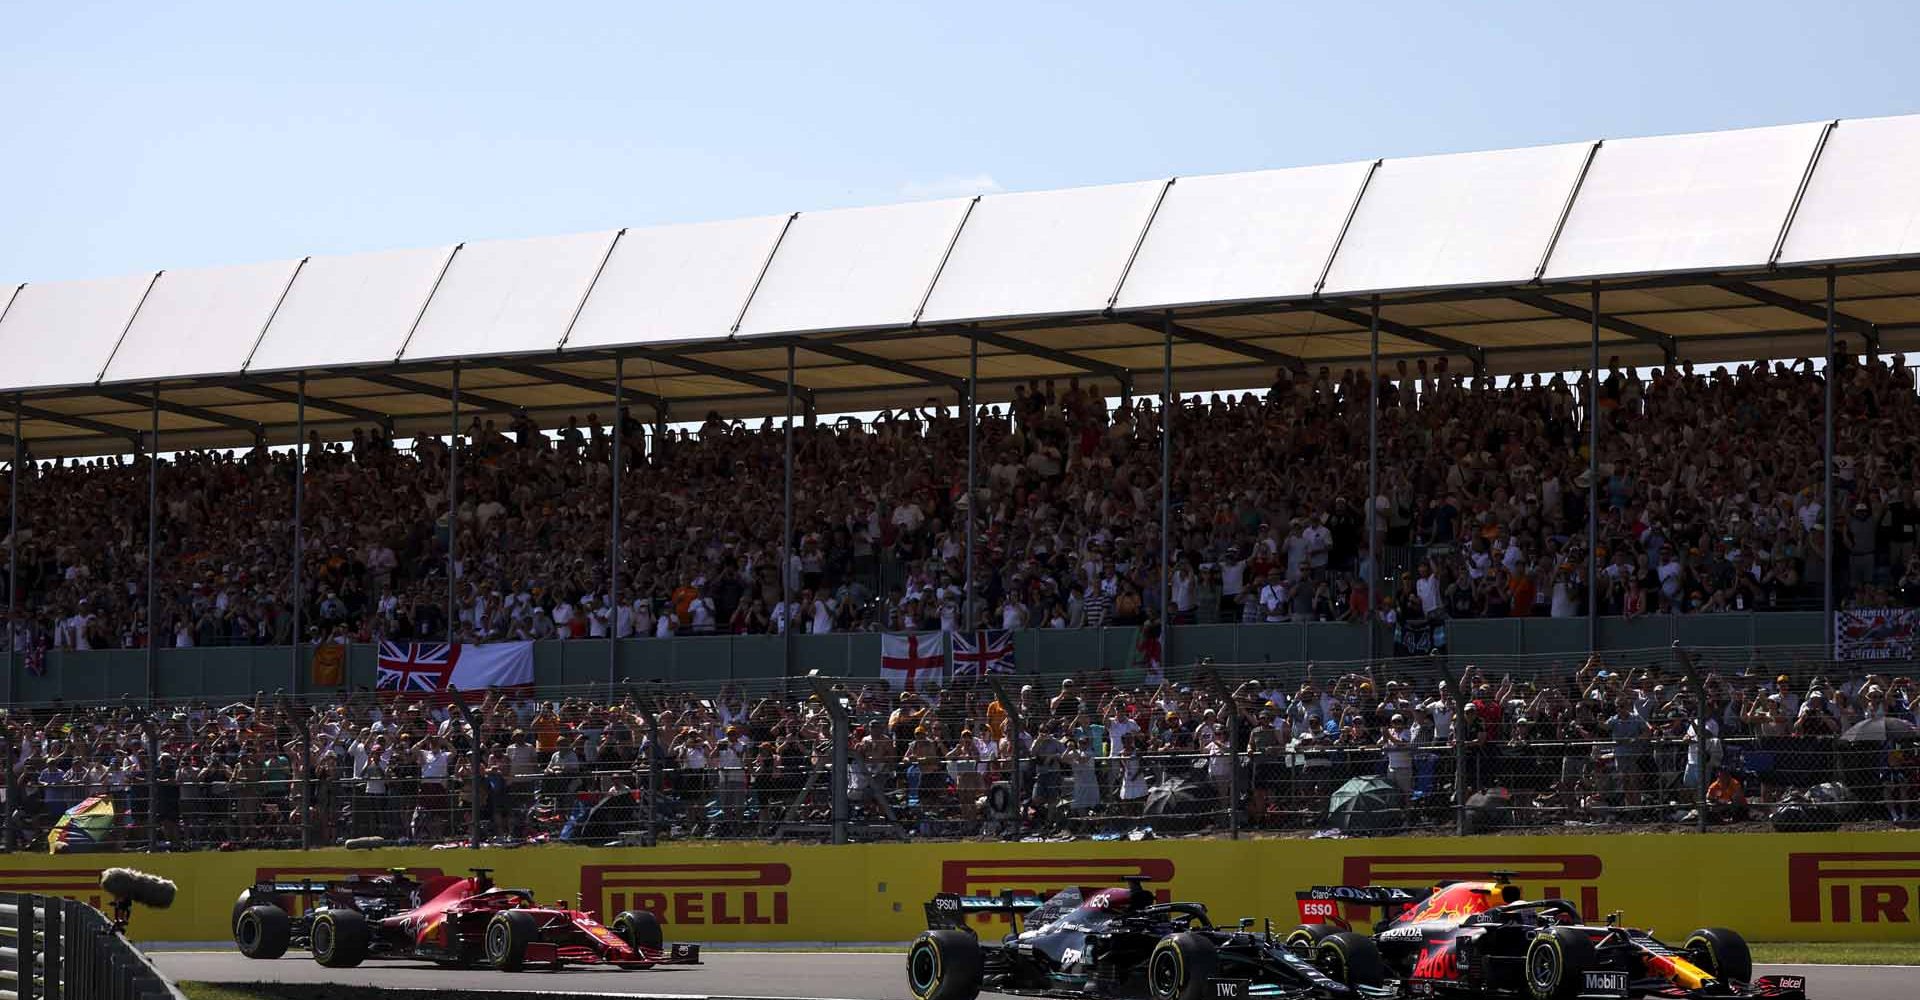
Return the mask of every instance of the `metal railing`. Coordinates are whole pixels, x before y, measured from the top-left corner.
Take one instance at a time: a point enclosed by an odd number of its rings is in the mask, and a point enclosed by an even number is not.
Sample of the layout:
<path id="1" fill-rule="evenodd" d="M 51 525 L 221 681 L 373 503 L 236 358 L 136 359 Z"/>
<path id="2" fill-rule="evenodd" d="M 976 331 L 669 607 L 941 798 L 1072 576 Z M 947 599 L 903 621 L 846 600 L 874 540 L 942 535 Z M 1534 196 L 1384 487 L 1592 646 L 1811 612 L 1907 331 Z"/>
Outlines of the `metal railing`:
<path id="1" fill-rule="evenodd" d="M 76 900 L 30 894 L 0 893 L 0 942 L 0 983 L 0 1000 L 185 1000 L 184 995 L 97 910 Z"/>

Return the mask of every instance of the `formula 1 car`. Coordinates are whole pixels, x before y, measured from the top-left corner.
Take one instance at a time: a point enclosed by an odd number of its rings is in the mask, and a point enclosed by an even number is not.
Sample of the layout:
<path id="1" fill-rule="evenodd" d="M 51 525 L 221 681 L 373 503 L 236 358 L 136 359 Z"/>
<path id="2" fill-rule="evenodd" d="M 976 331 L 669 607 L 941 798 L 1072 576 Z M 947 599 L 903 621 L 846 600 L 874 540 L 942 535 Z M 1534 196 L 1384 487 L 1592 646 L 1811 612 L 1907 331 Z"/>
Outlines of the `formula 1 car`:
<path id="1" fill-rule="evenodd" d="M 1350 932 L 1321 937 L 1315 949 L 1335 957 L 1319 964 L 1297 954 L 1270 930 L 1252 931 L 1253 919 L 1242 920 L 1237 931 L 1214 927 L 1201 903 L 1159 903 L 1136 877 L 1124 889 L 1067 889 L 1047 897 L 936 895 L 926 906 L 928 929 L 912 943 L 907 958 L 908 985 L 915 1000 L 973 1000 L 981 991 L 1041 997 L 1130 997 L 1148 1000 L 1212 1000 L 1217 997 L 1255 997 L 1285 1000 L 1383 1000 L 1397 994 L 1380 980 L 1381 965 L 1371 938 Z M 984 945 L 966 918 L 976 914 L 1007 914 L 1014 929 L 997 944 Z"/>
<path id="2" fill-rule="evenodd" d="M 644 910 L 620 913 L 611 928 L 601 925 L 593 914 L 558 904 L 550 908 L 537 906 L 530 890 L 496 887 L 487 868 L 474 868 L 470 877 L 439 875 L 416 881 L 402 868 L 383 875 L 349 877 L 340 881 L 262 881 L 243 891 L 233 908 L 233 936 L 240 952 L 250 958 L 273 960 L 294 946 L 308 949 L 317 963 L 330 967 L 354 967 L 369 958 L 416 958 L 459 969 L 484 964 L 512 972 L 531 962 L 556 968 L 569 963 L 645 968 L 662 964 L 699 964 L 698 945 L 665 946 L 658 920 Z M 292 898 L 304 900 L 299 917 L 292 915 Z"/>
<path id="3" fill-rule="evenodd" d="M 1507 873 L 1494 873 L 1492 881 L 1446 881 L 1426 889 L 1367 886 L 1316 887 L 1296 894 L 1303 923 L 1285 940 L 1302 955 L 1313 952 L 1321 941 L 1346 936 L 1352 929 L 1339 912 L 1341 905 L 1387 911 L 1373 929 L 1373 940 L 1389 973 L 1410 997 L 1523 998 L 1527 1000 L 1574 1000 L 1578 998 L 1764 998 L 1768 1000 L 1806 1000 L 1803 976 L 1754 977 L 1750 949 L 1738 933 L 1724 928 L 1695 929 L 1678 949 L 1662 943 L 1646 931 L 1620 926 L 1617 911 L 1602 926 L 1586 923 L 1575 906 L 1564 899 L 1524 900 Z"/>

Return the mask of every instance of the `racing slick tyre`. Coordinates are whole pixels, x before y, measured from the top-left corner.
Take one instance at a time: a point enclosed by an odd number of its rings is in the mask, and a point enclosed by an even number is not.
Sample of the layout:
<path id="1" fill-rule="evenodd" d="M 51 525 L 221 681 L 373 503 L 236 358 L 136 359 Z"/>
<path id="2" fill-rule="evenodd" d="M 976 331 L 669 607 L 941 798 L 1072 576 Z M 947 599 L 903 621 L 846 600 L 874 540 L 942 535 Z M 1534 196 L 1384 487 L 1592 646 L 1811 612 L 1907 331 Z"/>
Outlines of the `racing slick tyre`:
<path id="1" fill-rule="evenodd" d="M 915 1000 L 974 1000 L 980 991 L 984 970 L 984 957 L 977 937 L 971 931 L 954 929 L 924 931 L 911 945 L 907 957 L 908 986 Z"/>
<path id="2" fill-rule="evenodd" d="M 524 967 L 528 947 L 538 935 L 538 920 L 532 914 L 517 910 L 505 910 L 495 915 L 488 924 L 485 934 L 485 958 L 492 967 L 505 971 L 517 971 Z"/>
<path id="3" fill-rule="evenodd" d="M 234 924 L 234 940 L 241 954 L 251 959 L 278 959 L 287 952 L 291 937 L 291 920 L 288 914 L 278 906 L 261 904 L 247 908 L 240 913 Z"/>
<path id="4" fill-rule="evenodd" d="M 1572 1000 L 1584 987 L 1584 972 L 1595 965 L 1595 949 L 1592 941 L 1585 932 L 1571 927 L 1554 927 L 1532 939 L 1526 948 L 1524 983 L 1526 994 L 1532 1000 Z"/>
<path id="5" fill-rule="evenodd" d="M 1740 934 L 1727 928 L 1703 928 L 1690 932 L 1680 950 L 1689 961 L 1723 982 L 1751 982 L 1753 974 L 1753 964 L 1749 947 Z"/>
<path id="6" fill-rule="evenodd" d="M 610 927 L 616 935 L 637 951 L 642 948 L 658 951 L 665 951 L 664 935 L 655 916 L 651 912 L 630 910 L 621 912 Z M 642 963 L 628 968 L 652 968 L 652 963 Z"/>
<path id="7" fill-rule="evenodd" d="M 1321 937 L 1315 947 L 1313 962 L 1329 978 L 1349 987 L 1382 985 L 1385 980 L 1385 966 L 1374 940 L 1369 936 L 1353 932 L 1341 931 Z"/>
<path id="8" fill-rule="evenodd" d="M 334 908 L 323 911 L 314 917 L 310 930 L 310 950 L 315 961 L 322 966 L 332 968 L 347 968 L 359 966 L 367 956 L 371 940 L 369 923 L 361 912 L 347 909 Z"/>
<path id="9" fill-rule="evenodd" d="M 1208 980 L 1215 975 L 1218 965 L 1217 947 L 1212 940 L 1196 933 L 1177 933 L 1163 938 L 1156 944 L 1148 959 L 1147 970 L 1148 989 L 1152 1000 L 1206 1000 L 1212 995 Z"/>
<path id="10" fill-rule="evenodd" d="M 1319 943 L 1322 939 L 1341 932 L 1341 928 L 1334 924 L 1300 924 L 1284 938 L 1286 946 L 1300 956 L 1311 961 L 1314 957 Z"/>

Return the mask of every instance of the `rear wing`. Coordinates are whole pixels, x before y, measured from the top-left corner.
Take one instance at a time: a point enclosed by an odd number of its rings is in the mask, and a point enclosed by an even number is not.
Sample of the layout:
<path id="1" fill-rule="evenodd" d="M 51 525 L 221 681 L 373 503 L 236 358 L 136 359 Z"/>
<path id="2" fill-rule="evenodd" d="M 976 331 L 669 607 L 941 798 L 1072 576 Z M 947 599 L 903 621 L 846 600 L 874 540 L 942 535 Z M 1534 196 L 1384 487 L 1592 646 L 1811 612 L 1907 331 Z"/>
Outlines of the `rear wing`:
<path id="1" fill-rule="evenodd" d="M 1387 918 L 1426 899 L 1433 891 L 1432 887 L 1413 888 L 1380 886 L 1316 886 L 1295 893 L 1300 917 L 1304 923 L 1344 923 L 1340 910 L 1341 906 L 1378 908 L 1380 918 Z"/>
<path id="2" fill-rule="evenodd" d="M 1016 917 L 1033 912 L 1044 905 L 1044 900 L 1034 895 L 1017 895 L 1009 891 L 996 896 L 967 896 L 951 893 L 936 894 L 925 906 L 928 930 L 967 928 L 966 917 L 971 914 L 1005 914 Z"/>
<path id="3" fill-rule="evenodd" d="M 256 883 L 253 888 L 255 893 L 277 895 L 296 894 L 309 895 L 325 893 L 341 883 L 340 882 L 304 879 L 302 880 L 263 880 Z"/>

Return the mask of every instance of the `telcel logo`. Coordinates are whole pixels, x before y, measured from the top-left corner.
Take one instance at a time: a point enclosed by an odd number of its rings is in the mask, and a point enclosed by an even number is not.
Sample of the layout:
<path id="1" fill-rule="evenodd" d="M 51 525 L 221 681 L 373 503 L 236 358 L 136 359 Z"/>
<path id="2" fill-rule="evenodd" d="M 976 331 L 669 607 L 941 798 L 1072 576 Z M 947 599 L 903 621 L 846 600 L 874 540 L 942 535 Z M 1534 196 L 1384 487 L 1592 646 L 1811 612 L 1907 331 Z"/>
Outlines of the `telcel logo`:
<path id="1" fill-rule="evenodd" d="M 1165 858 L 1031 859 L 953 860 L 943 863 L 941 891 L 966 896 L 993 896 L 1009 890 L 1017 895 L 1045 897 L 1067 888 L 1082 887 L 1110 888 L 1119 885 L 1129 876 L 1145 876 L 1158 902 L 1171 901 L 1170 885 L 1175 873 L 1174 862 Z M 1012 918 L 1006 914 L 981 914 L 975 920 L 1008 922 Z"/>
<path id="2" fill-rule="evenodd" d="M 791 881 L 791 867 L 781 863 L 742 863 L 734 864 L 650 864 L 582 866 L 581 889 L 586 906 L 609 922 L 624 910 L 642 910 L 653 914 L 663 924 L 720 926 L 727 925 L 785 925 L 789 920 L 787 884 Z"/>
<path id="3" fill-rule="evenodd" d="M 1788 858 L 1789 921 L 1799 923 L 1909 923 L 1915 919 L 1914 905 L 1920 894 L 1920 852 L 1825 852 L 1821 853 L 1791 853 Z"/>
<path id="4" fill-rule="evenodd" d="M 1349 885 L 1377 885 L 1424 886 L 1444 880 L 1489 879 L 1494 871 L 1510 871 L 1525 899 L 1574 899 L 1585 920 L 1601 920 L 1602 912 L 1598 894 L 1603 865 L 1599 856 L 1580 854 L 1457 854 L 1453 855 L 1355 855 L 1345 858 L 1342 882 Z M 1363 916 L 1365 911 L 1354 908 L 1349 914 L 1350 920 Z"/>

